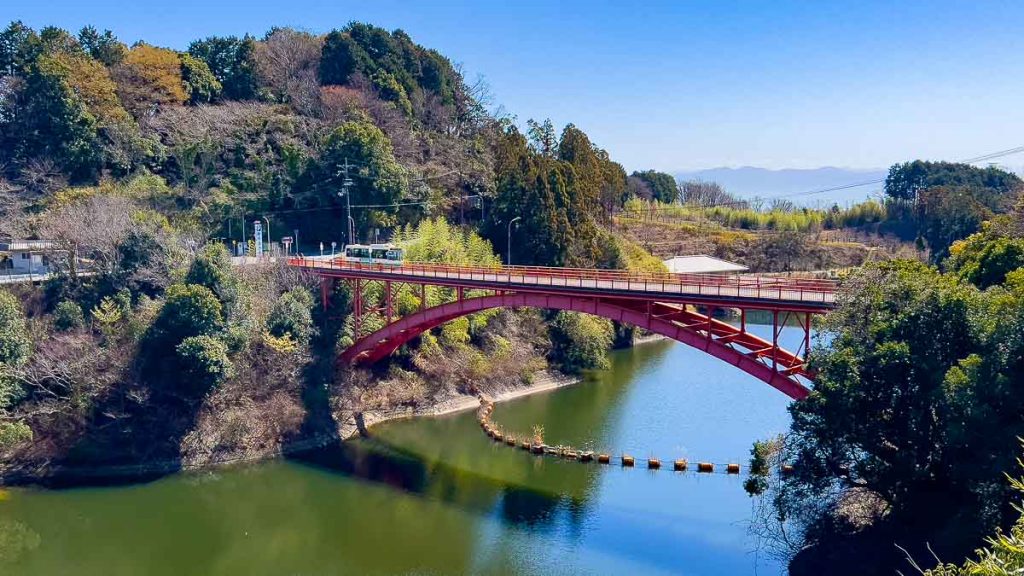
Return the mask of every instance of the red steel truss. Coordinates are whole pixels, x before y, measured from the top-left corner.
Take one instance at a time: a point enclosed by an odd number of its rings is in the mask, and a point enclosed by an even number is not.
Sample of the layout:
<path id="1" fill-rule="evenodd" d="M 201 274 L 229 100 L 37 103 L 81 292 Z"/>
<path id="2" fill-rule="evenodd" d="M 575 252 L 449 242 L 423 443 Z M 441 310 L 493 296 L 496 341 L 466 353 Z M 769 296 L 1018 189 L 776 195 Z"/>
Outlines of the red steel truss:
<path id="1" fill-rule="evenodd" d="M 331 283 L 338 280 L 353 282 L 355 333 L 360 334 L 363 315 L 373 310 L 386 320 L 386 326 L 361 338 L 341 354 L 340 361 L 370 363 L 381 360 L 423 332 L 458 317 L 488 309 L 503 307 L 531 307 L 584 312 L 631 324 L 694 347 L 734 365 L 797 400 L 810 393 L 806 383 L 814 379 L 805 364 L 811 337 L 811 317 L 833 308 L 835 299 L 834 281 L 742 275 L 645 274 L 608 270 L 526 267 L 487 268 L 413 263 L 399 265 L 363 264 L 337 260 L 290 258 L 289 265 L 317 274 L 322 280 L 322 297 L 326 308 Z M 392 303 L 397 284 L 419 285 L 421 310 L 396 319 Z M 770 341 L 747 331 L 747 310 L 767 311 L 772 317 L 772 336 Z M 455 288 L 455 301 L 428 308 L 423 297 L 427 285 Z M 371 308 L 361 301 L 361 288 L 366 281 L 379 281 L 384 287 L 384 304 Z M 778 345 L 782 327 L 796 323 L 804 333 L 797 350 L 790 352 Z M 739 327 L 713 318 L 718 309 L 739 310 Z M 472 290 L 474 295 L 466 298 L 466 290 Z"/>

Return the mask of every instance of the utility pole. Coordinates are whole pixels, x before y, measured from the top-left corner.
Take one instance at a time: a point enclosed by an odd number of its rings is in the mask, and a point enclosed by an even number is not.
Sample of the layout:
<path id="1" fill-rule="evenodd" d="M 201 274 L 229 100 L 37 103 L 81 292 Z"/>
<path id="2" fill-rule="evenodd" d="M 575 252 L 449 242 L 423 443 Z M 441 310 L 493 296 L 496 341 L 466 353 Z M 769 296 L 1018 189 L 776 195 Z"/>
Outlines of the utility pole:
<path id="1" fill-rule="evenodd" d="M 518 216 L 509 221 L 508 226 L 507 249 L 507 261 L 506 265 L 511 267 L 511 232 L 512 224 L 522 219 Z"/>
<path id="2" fill-rule="evenodd" d="M 342 189 L 338 196 L 344 196 L 346 200 L 346 222 L 347 226 L 346 243 L 353 244 L 354 228 L 354 222 L 351 216 L 350 187 L 354 184 L 349 175 L 349 166 L 347 156 L 343 168 L 343 174 Z"/>

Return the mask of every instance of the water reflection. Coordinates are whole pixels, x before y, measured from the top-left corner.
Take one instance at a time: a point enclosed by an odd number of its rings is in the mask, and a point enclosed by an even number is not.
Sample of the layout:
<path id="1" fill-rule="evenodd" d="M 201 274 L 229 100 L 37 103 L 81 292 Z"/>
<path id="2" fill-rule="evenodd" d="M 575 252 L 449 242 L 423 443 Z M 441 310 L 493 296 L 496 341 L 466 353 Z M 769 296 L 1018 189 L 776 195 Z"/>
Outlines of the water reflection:
<path id="1" fill-rule="evenodd" d="M 156 482 L 125 487 L 43 491 L 18 489 L 0 509 L 0 574 L 281 574 L 367 574 L 440 573 L 448 574 L 649 573 L 723 574 L 778 573 L 779 566 L 755 561 L 743 525 L 751 510 L 738 478 L 625 469 L 544 458 L 492 442 L 481 433 L 471 412 L 439 418 L 394 422 L 372 429 L 373 437 L 303 454 L 292 459 L 205 473 L 167 477 Z M 702 353 L 671 342 L 658 342 L 615 353 L 611 370 L 589 376 L 584 384 L 499 405 L 494 418 L 505 427 L 525 433 L 541 423 L 548 441 L 669 458 L 699 454 L 743 461 L 752 440 L 786 428 L 785 398 L 775 390 Z"/>

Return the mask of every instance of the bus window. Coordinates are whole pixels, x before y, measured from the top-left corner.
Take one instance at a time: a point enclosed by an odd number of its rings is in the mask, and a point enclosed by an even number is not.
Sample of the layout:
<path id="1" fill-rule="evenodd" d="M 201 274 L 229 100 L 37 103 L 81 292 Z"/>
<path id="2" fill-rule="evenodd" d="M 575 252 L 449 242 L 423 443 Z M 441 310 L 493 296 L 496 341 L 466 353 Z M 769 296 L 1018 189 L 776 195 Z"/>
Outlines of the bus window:
<path id="1" fill-rule="evenodd" d="M 388 260 L 397 261 L 402 261 L 402 250 L 398 249 L 390 249 L 392 250 L 387 250 L 386 257 Z"/>
<path id="2" fill-rule="evenodd" d="M 378 249 L 372 249 L 371 254 L 371 258 L 376 259 L 387 259 L 388 250 L 384 249 Z"/>

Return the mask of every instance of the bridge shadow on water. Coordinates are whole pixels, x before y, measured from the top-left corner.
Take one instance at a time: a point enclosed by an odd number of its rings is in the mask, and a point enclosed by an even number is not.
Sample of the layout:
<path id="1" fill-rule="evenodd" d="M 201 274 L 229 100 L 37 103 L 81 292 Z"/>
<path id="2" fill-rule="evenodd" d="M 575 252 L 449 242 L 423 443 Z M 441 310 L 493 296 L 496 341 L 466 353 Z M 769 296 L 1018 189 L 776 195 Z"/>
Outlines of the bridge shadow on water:
<path id="1" fill-rule="evenodd" d="M 365 482 L 377 483 L 407 494 L 433 499 L 482 515 L 497 515 L 506 523 L 542 529 L 553 522 L 561 509 L 578 509 L 586 506 L 565 495 L 526 486 L 518 485 L 434 460 L 427 459 L 416 453 L 372 437 L 335 443 L 325 447 L 296 453 L 289 456 L 291 461 Z"/>
<path id="2" fill-rule="evenodd" d="M 580 530 L 595 504 L 602 475 L 610 472 L 595 464 L 583 464 L 541 456 L 493 442 L 481 432 L 471 412 L 440 417 L 390 422 L 370 430 L 367 436 L 348 441 L 336 441 L 323 448 L 291 454 L 288 459 L 319 470 L 385 486 L 404 493 L 440 501 L 477 514 L 495 517 L 507 524 L 542 532 L 564 524 L 571 531 Z M 622 420 L 624 399 L 643 371 L 659 365 L 673 345 L 667 341 L 643 345 L 643 349 L 621 351 L 611 370 L 600 376 L 586 376 L 582 384 L 563 390 L 561 394 L 543 394 L 516 401 L 519 409 L 497 410 L 496 421 L 519 433 L 529 432 L 535 423 L 548 427 L 545 437 L 551 442 L 612 449 L 614 423 Z"/>

